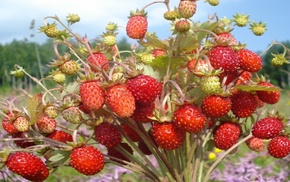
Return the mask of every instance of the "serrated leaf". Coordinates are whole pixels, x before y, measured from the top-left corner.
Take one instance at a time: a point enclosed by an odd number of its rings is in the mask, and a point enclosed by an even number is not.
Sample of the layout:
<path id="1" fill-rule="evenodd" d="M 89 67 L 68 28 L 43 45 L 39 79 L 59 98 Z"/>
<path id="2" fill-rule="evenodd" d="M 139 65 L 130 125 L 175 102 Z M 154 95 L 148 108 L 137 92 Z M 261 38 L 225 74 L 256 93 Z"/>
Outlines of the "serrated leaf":
<path id="1" fill-rule="evenodd" d="M 199 29 L 203 29 L 208 31 L 212 31 L 218 26 L 218 22 L 209 23 L 208 21 L 200 25 Z M 201 42 L 209 33 L 205 31 L 197 31 L 197 38 L 198 42 Z"/>
<path id="2" fill-rule="evenodd" d="M 168 48 L 167 47 L 167 46 L 166 42 L 159 40 L 156 36 L 148 34 L 147 33 L 145 39 L 148 41 L 144 43 L 148 45 L 149 45 L 155 48 L 164 49 Z"/>
<path id="3" fill-rule="evenodd" d="M 281 89 L 277 87 L 264 86 L 254 85 L 244 85 L 238 84 L 240 85 L 236 85 L 233 87 L 239 90 L 246 91 L 250 92 L 248 91 L 280 91 Z"/>
<path id="4" fill-rule="evenodd" d="M 182 51 L 188 52 L 193 50 L 199 47 L 198 41 L 196 37 L 194 36 L 186 36 L 188 37 L 184 37 L 180 40 L 179 45 L 179 49 Z"/>
<path id="5" fill-rule="evenodd" d="M 64 164 L 67 159 L 69 158 L 70 152 L 71 151 L 56 150 L 58 151 L 54 151 L 52 157 L 49 158 L 49 164 L 52 165 Z"/>
<path id="6" fill-rule="evenodd" d="M 42 112 L 38 112 L 42 107 L 42 94 L 36 94 L 29 98 L 27 105 L 27 110 L 29 114 L 30 120 L 30 124 L 34 124 L 37 121 L 38 117 L 41 113 Z"/>

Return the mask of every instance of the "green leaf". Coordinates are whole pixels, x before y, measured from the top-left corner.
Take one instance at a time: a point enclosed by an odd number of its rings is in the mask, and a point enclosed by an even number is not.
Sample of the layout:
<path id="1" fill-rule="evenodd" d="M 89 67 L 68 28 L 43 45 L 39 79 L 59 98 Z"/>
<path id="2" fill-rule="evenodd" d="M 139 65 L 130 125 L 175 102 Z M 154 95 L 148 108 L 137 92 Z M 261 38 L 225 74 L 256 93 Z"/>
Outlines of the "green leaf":
<path id="1" fill-rule="evenodd" d="M 183 51 L 188 52 L 193 50 L 199 47 L 198 41 L 196 37 L 197 36 L 187 36 L 185 37 L 184 37 L 180 40 L 179 45 L 180 52 L 181 51 Z"/>
<path id="2" fill-rule="evenodd" d="M 142 42 L 144 43 L 151 46 L 155 48 L 163 49 L 167 49 L 168 45 L 168 43 L 164 41 L 159 40 L 158 37 L 155 36 L 155 35 L 147 33 L 145 37 L 145 40 L 146 38 L 147 42 Z"/>
<path id="3" fill-rule="evenodd" d="M 30 124 L 34 124 L 38 119 L 38 118 L 41 113 L 42 112 L 38 112 L 39 110 L 43 108 L 42 105 L 42 94 L 37 94 L 29 98 L 27 105 L 27 110 L 29 114 L 30 120 Z"/>
<path id="4" fill-rule="evenodd" d="M 250 91 L 280 91 L 281 89 L 277 87 L 266 86 L 252 85 L 244 85 L 238 84 L 240 85 L 235 85 L 234 88 L 236 88 L 236 89 L 249 92 Z"/>
<path id="5" fill-rule="evenodd" d="M 208 32 L 207 31 L 212 31 L 218 26 L 218 22 L 215 22 L 211 23 L 207 21 L 208 22 L 205 22 L 202 24 L 200 26 L 197 30 L 197 38 L 198 42 L 201 42 L 202 40 L 203 39 L 210 33 Z M 205 30 L 206 30 L 206 31 L 202 31 Z"/>
<path id="6" fill-rule="evenodd" d="M 49 164 L 52 165 L 64 164 L 67 160 L 69 158 L 70 152 L 71 151 L 56 150 L 55 152 L 54 150 L 52 157 L 49 158 Z"/>

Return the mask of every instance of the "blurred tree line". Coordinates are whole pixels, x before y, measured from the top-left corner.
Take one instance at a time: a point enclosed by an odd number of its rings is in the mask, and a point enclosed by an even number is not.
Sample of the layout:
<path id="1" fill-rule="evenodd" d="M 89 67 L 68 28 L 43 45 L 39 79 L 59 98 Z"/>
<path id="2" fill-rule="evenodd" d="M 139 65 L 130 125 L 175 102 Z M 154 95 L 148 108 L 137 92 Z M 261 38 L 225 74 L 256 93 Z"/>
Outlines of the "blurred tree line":
<path id="1" fill-rule="evenodd" d="M 21 41 L 15 40 L 10 43 L 3 45 L 0 44 L 0 87 L 24 88 L 31 87 L 34 83 L 29 79 L 26 76 L 21 79 L 17 79 L 13 77 L 10 73 L 10 71 L 14 70 L 14 65 L 17 64 L 23 67 L 28 73 L 37 78 L 41 78 L 42 75 L 47 76 L 50 70 L 50 68 L 46 66 L 52 59 L 56 59 L 55 55 L 53 51 L 53 43 L 50 39 L 42 44 L 38 44 L 34 42 L 30 42 L 26 40 Z M 262 70 L 258 73 L 263 75 L 271 80 L 271 82 L 283 88 L 289 88 L 290 84 L 290 65 L 286 64 L 281 67 L 274 67 L 270 64 L 273 57 L 272 53 L 276 54 L 283 53 L 284 49 L 281 45 L 273 45 L 263 56 L 263 62 L 264 66 Z M 118 46 L 120 50 L 127 50 L 131 48 L 125 37 L 118 42 Z M 290 49 L 290 41 L 285 41 L 287 42 L 282 42 L 286 47 Z M 59 47 L 60 50 L 67 51 L 65 47 Z M 285 56 L 289 61 L 290 57 L 290 53 Z"/>

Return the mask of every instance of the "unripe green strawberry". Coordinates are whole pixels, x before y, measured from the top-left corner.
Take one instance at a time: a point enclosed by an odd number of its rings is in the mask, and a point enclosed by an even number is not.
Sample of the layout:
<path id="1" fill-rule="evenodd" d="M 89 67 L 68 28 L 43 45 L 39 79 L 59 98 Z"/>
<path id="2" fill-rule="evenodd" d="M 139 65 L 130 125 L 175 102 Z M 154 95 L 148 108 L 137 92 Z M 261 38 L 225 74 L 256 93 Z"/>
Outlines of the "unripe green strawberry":
<path id="1" fill-rule="evenodd" d="M 213 6 L 216 6 L 220 3 L 219 0 L 207 0 L 208 3 Z"/>
<path id="2" fill-rule="evenodd" d="M 11 73 L 10 74 L 16 77 L 17 78 L 22 78 L 24 75 L 23 69 L 18 69 L 14 71 L 9 72 Z"/>
<path id="3" fill-rule="evenodd" d="M 221 84 L 218 76 L 205 76 L 201 78 L 200 83 L 200 87 L 203 92 L 208 95 L 213 95 L 218 94 L 221 90 Z"/>
<path id="4" fill-rule="evenodd" d="M 260 152 L 264 151 L 265 147 L 265 144 L 263 140 L 259 138 L 255 137 L 252 137 L 245 142 L 249 149 L 250 149 L 256 152 Z"/>
<path id="5" fill-rule="evenodd" d="M 287 60 L 286 59 L 284 55 L 282 54 L 271 54 L 274 56 L 271 61 L 271 63 L 272 65 L 277 67 L 282 66 L 286 63 L 289 64 L 290 62 Z"/>
<path id="6" fill-rule="evenodd" d="M 71 24 L 75 23 L 80 21 L 80 19 L 79 15 L 75 14 L 69 14 L 66 18 L 67 22 Z"/>
<path id="7" fill-rule="evenodd" d="M 65 74 L 61 73 L 56 73 L 58 74 L 54 74 L 52 77 L 53 81 L 60 84 L 65 82 L 66 77 Z"/>
<path id="8" fill-rule="evenodd" d="M 178 20 L 175 24 L 175 30 L 180 33 L 187 32 L 189 30 L 190 30 L 191 25 L 190 24 L 187 20 L 181 19 L 183 20 Z"/>
<path id="9" fill-rule="evenodd" d="M 81 112 L 80 111 L 78 107 L 69 107 L 65 109 L 61 112 L 63 118 L 68 122 L 74 124 L 79 124 L 81 122 L 82 118 Z"/>
<path id="10" fill-rule="evenodd" d="M 24 132 L 28 131 L 29 127 L 29 122 L 25 117 L 21 116 L 20 116 L 16 118 L 13 122 L 14 127 L 20 132 Z"/>
<path id="11" fill-rule="evenodd" d="M 51 23 L 53 24 L 48 24 L 44 26 L 43 25 L 40 29 L 40 32 L 44 32 L 46 35 L 47 36 L 51 38 L 55 38 L 59 36 L 60 30 L 55 26 L 57 26 L 56 23 Z"/>
<path id="12" fill-rule="evenodd" d="M 60 71 L 64 74 L 68 75 L 72 75 L 76 74 L 79 70 L 79 66 L 75 61 L 71 60 L 66 60 L 68 61 L 65 61 L 60 65 L 58 67 Z"/>
<path id="13" fill-rule="evenodd" d="M 36 124 L 40 132 L 45 133 L 51 133 L 55 130 L 56 126 L 56 122 L 55 119 L 51 118 L 50 118 L 47 116 L 41 116 L 36 122 Z"/>
<path id="14" fill-rule="evenodd" d="M 187 19 L 192 17 L 196 12 L 196 3 L 195 1 L 187 0 L 184 0 L 180 1 L 180 2 L 178 6 L 178 10 L 180 17 Z"/>
<path id="15" fill-rule="evenodd" d="M 151 62 L 155 59 L 154 55 L 149 53 L 150 54 L 147 53 L 145 53 L 141 55 L 141 61 L 147 64 L 153 63 Z"/>
<path id="16" fill-rule="evenodd" d="M 237 13 L 234 17 L 233 21 L 235 22 L 237 26 L 242 27 L 246 26 L 249 22 L 249 16 L 251 15 L 246 15 Z"/>
<path id="17" fill-rule="evenodd" d="M 52 118 L 56 118 L 58 115 L 57 107 L 53 105 L 48 105 L 50 106 L 45 107 L 43 113 L 44 111 L 44 115 L 45 113 L 48 117 Z"/>
<path id="18" fill-rule="evenodd" d="M 170 20 L 173 21 L 178 18 L 179 14 L 178 16 L 178 12 L 174 11 L 168 11 L 164 13 L 163 16 L 166 20 Z"/>
<path id="19" fill-rule="evenodd" d="M 112 46 L 116 44 L 117 43 L 117 39 L 115 35 L 105 35 L 103 38 L 103 40 L 104 44 L 108 46 Z"/>
<path id="20" fill-rule="evenodd" d="M 260 36 L 267 30 L 266 28 L 266 24 L 262 22 L 256 23 L 255 22 L 251 24 L 250 27 L 250 28 L 254 34 L 255 35 Z"/>

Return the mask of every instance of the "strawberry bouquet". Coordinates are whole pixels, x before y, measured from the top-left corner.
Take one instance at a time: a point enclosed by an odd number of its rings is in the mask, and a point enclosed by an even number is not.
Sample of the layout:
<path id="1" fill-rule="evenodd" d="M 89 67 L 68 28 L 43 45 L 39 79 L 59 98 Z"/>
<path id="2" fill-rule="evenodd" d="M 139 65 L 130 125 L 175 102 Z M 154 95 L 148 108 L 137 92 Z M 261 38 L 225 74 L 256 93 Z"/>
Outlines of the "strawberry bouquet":
<path id="1" fill-rule="evenodd" d="M 213 171 L 228 155 L 238 150 L 240 145 L 244 143 L 251 150 L 258 152 L 266 150 L 271 157 L 278 158 L 286 157 L 290 152 L 289 127 L 282 116 L 275 112 L 267 112 L 264 106 L 268 104 L 276 104 L 280 98 L 280 89 L 258 73 L 263 67 L 261 56 L 248 49 L 233 36 L 231 32 L 234 28 L 250 26 L 250 30 L 259 37 L 266 31 L 265 24 L 251 21 L 248 15 L 238 14 L 231 19 L 219 19 L 215 14 L 203 23 L 190 20 L 196 12 L 197 4 L 196 0 L 182 0 L 171 10 L 169 0 L 152 2 L 141 9 L 131 12 L 126 27 L 126 32 L 129 39 L 136 39 L 139 45 L 132 45 L 130 50 L 119 50 L 117 44 L 118 24 L 109 22 L 99 40 L 90 41 L 87 36 L 80 36 L 72 31 L 72 25 L 80 21 L 80 17 L 75 14 L 68 14 L 65 24 L 58 16 L 45 17 L 40 31 L 54 40 L 54 51 L 57 58 L 46 65 L 51 68 L 49 76 L 39 80 L 27 73 L 24 68 L 15 65 L 16 70 L 10 73 L 17 77 L 27 76 L 37 83 L 43 90 L 33 94 L 24 91 L 13 99 L 4 99 L 1 104 L 2 124 L 5 134 L 1 141 L 10 142 L 10 146 L 1 150 L 2 166 L 30 181 L 43 181 L 61 166 L 68 166 L 87 176 L 98 175 L 108 166 L 120 166 L 144 176 L 150 181 L 175 181 L 180 182 L 209 181 Z M 148 32 L 148 25 L 146 7 L 163 3 L 167 8 L 162 17 L 172 25 L 172 35 L 167 39 L 162 40 L 154 33 Z M 278 67 L 289 62 L 285 58 L 286 48 L 284 54 L 274 55 L 273 65 Z M 207 0 L 206 3 L 215 6 L 219 4 L 219 0 Z M 210 160 L 217 150 L 224 151 L 214 160 Z M 59 52 L 59 46 L 65 47 L 67 51 Z M 19 104 L 24 102 L 24 107 Z"/>

